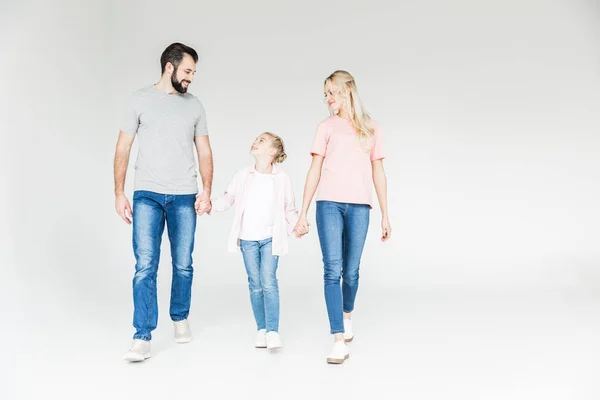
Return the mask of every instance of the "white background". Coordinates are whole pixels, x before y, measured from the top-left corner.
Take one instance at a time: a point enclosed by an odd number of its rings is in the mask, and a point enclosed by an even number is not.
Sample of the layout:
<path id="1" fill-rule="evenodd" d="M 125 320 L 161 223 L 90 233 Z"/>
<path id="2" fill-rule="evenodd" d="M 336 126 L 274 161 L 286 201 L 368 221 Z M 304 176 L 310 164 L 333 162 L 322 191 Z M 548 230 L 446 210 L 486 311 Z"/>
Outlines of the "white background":
<path id="1" fill-rule="evenodd" d="M 381 393 L 377 398 L 440 399 L 594 399 L 600 396 L 599 252 L 600 194 L 600 9 L 597 1 L 401 1 L 393 5 L 382 2 L 178 1 L 64 1 L 16 1 L 0 5 L 2 169 L 2 280 L 3 340 L 8 350 L 1 387 L 14 399 L 31 399 L 51 394 L 65 398 L 117 398 L 182 396 L 221 399 L 237 393 L 243 398 L 351 398 Z M 280 354 L 263 354 L 252 349 L 253 325 L 241 255 L 225 252 L 231 213 L 201 218 L 198 223 L 191 322 L 196 340 L 185 346 L 175 346 L 167 312 L 171 276 L 168 246 L 165 236 L 159 279 L 160 320 L 153 342 L 153 358 L 138 366 L 121 361 L 133 335 L 131 289 L 134 261 L 131 246 L 131 229 L 113 211 L 112 161 L 120 114 L 130 92 L 159 80 L 161 51 L 176 40 L 194 47 L 201 56 L 191 91 L 205 103 L 215 162 L 214 193 L 221 192 L 235 171 L 253 160 L 246 153 L 253 138 L 266 129 L 284 137 L 289 158 L 283 165 L 292 178 L 299 207 L 309 159 L 309 150 L 317 123 L 328 115 L 322 100 L 323 80 L 337 68 L 353 73 L 365 106 L 383 127 L 393 240 L 381 244 L 379 207 L 375 208 L 363 259 L 355 319 L 357 334 L 348 363 L 337 367 L 324 364 L 330 341 L 322 291 L 322 269 L 316 229 L 306 238 L 291 243 L 291 253 L 280 261 L 281 327 L 285 348 Z M 132 168 L 126 188 L 131 196 Z"/>

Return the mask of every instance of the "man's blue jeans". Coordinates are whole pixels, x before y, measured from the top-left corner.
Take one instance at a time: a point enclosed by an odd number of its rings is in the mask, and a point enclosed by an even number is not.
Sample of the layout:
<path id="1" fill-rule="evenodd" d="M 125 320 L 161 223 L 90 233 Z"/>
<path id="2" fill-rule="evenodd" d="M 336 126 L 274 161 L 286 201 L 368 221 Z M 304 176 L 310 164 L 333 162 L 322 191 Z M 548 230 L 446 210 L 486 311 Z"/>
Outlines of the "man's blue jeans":
<path id="1" fill-rule="evenodd" d="M 133 198 L 133 248 L 136 261 L 133 288 L 134 311 L 133 324 L 136 330 L 133 339 L 151 340 L 151 332 L 156 328 L 158 319 L 157 288 L 157 276 L 160 254 L 161 241 L 166 222 L 171 250 L 173 270 L 170 305 L 170 316 L 173 321 L 185 320 L 188 316 L 191 300 L 191 291 L 193 275 L 192 258 L 196 224 L 195 195 L 176 195 L 162 194 L 146 191 L 135 191 Z"/>

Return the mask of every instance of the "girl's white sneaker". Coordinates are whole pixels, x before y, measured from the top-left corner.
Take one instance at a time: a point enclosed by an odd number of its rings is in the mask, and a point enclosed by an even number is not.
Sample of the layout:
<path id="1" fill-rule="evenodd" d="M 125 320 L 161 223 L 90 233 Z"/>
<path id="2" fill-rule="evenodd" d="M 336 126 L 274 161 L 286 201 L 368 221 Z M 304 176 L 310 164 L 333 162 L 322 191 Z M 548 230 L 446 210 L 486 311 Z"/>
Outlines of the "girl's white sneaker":
<path id="1" fill-rule="evenodd" d="M 267 348 L 270 349 L 278 349 L 282 347 L 282 343 L 281 338 L 278 332 L 273 331 L 269 331 L 266 336 L 267 344 Z"/>
<path id="2" fill-rule="evenodd" d="M 267 346 L 267 336 L 265 328 L 260 330 L 258 330 L 255 342 L 254 347 L 259 348 L 266 348 Z"/>

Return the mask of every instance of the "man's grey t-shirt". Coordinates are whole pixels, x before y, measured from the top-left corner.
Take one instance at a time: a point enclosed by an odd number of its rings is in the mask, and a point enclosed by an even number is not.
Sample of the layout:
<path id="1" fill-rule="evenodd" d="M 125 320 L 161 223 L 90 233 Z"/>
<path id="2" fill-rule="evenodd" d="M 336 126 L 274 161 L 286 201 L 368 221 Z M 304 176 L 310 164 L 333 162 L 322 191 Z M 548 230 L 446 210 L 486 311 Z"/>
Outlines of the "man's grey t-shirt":
<path id="1" fill-rule="evenodd" d="M 200 100 L 191 94 L 170 94 L 158 91 L 153 85 L 134 92 L 121 125 L 121 130 L 126 133 L 137 134 L 138 152 L 135 168 L 134 190 L 144 190 L 164 194 L 198 194 L 196 160 L 194 154 L 194 137 L 208 135 L 204 108 Z"/>

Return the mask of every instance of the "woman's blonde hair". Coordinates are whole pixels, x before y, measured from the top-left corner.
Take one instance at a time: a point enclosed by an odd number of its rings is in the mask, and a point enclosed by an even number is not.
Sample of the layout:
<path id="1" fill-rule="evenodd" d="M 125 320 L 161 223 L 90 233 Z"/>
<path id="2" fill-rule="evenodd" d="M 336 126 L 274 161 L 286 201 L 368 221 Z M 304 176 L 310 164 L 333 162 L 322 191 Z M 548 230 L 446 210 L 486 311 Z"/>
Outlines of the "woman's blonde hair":
<path id="1" fill-rule="evenodd" d="M 262 133 L 271 137 L 272 141 L 272 147 L 278 151 L 273 158 L 275 163 L 282 163 L 287 157 L 283 140 L 277 135 L 273 133 L 269 132 Z"/>
<path id="2" fill-rule="evenodd" d="M 344 100 L 343 108 L 348 112 L 353 125 L 358 135 L 360 144 L 366 151 L 371 149 L 370 140 L 374 134 L 374 129 L 370 123 L 371 118 L 365 109 L 359 96 L 356 84 L 354 78 L 349 72 L 342 70 L 337 70 L 325 79 L 325 85 L 329 83 L 335 87 L 342 96 Z M 330 109 L 330 114 L 334 114 L 333 110 Z"/>

